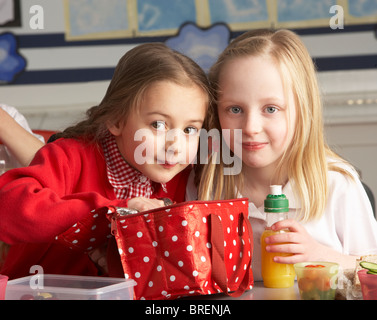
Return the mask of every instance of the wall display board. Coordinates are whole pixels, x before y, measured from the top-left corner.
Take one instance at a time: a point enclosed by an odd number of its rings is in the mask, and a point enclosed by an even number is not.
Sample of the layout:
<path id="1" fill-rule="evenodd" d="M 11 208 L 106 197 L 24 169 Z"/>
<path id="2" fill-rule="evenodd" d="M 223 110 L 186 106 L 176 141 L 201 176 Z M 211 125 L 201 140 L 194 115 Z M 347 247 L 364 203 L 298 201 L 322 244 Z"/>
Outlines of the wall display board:
<path id="1" fill-rule="evenodd" d="M 188 22 L 194 23 L 201 27 L 206 28 L 217 23 L 226 23 L 232 31 L 238 31 L 256 28 L 308 28 L 329 26 L 331 18 L 337 15 L 348 24 L 361 24 L 377 22 L 377 1 L 373 0 L 356 1 L 352 0 L 157 0 L 65 0 L 66 36 L 67 40 L 104 39 L 123 37 L 169 36 L 176 34 L 181 25 Z"/>

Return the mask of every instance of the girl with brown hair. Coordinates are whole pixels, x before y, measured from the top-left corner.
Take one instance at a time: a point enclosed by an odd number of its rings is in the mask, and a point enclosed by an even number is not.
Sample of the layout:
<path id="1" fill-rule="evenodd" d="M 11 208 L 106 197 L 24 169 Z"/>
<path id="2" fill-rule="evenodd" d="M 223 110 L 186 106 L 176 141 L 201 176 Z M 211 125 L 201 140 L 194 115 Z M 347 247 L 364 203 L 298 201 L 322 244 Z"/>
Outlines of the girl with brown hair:
<path id="1" fill-rule="evenodd" d="M 159 198 L 169 198 L 176 202 L 184 201 L 185 188 L 190 166 L 196 155 L 200 130 L 205 119 L 211 95 L 207 77 L 197 64 L 187 57 L 172 50 L 161 43 L 141 45 L 129 51 L 120 59 L 106 94 L 101 103 L 88 111 L 87 119 L 63 131 L 60 139 L 48 144 L 39 151 L 29 167 L 12 170 L 0 177 L 0 239 L 11 246 L 1 273 L 13 278 L 27 276 L 32 265 L 40 265 L 46 273 L 98 275 L 97 267 L 84 251 L 76 251 L 55 241 L 56 237 L 80 221 L 84 221 L 92 215 L 91 211 L 107 206 L 127 207 L 141 211 L 165 205 Z M 110 234 L 109 223 L 105 217 L 98 217 L 100 222 L 90 227 L 93 246 L 87 252 L 104 244 L 96 241 Z M 84 230 L 77 229 L 77 237 L 71 244 L 80 243 L 80 235 Z M 166 139 L 172 131 L 177 133 L 172 139 Z"/>

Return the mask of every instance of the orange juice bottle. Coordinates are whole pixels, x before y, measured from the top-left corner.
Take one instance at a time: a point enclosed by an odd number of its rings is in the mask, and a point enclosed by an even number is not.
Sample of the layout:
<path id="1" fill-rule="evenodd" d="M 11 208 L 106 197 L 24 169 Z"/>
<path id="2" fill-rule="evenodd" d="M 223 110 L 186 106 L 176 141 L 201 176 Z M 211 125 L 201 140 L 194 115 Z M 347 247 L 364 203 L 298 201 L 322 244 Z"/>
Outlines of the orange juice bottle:
<path id="1" fill-rule="evenodd" d="M 261 256 L 262 276 L 265 287 L 274 288 L 287 288 L 293 286 L 295 277 L 295 273 L 293 264 L 283 264 L 274 262 L 273 259 L 276 255 L 285 256 L 289 254 L 274 253 L 266 251 L 266 247 L 265 238 L 274 234 L 284 232 L 289 232 L 288 230 L 272 231 L 271 227 L 274 223 L 288 218 L 289 204 L 288 200 L 284 194 L 282 194 L 282 186 L 271 186 L 271 191 L 264 202 L 265 208 L 267 225 L 261 237 Z"/>

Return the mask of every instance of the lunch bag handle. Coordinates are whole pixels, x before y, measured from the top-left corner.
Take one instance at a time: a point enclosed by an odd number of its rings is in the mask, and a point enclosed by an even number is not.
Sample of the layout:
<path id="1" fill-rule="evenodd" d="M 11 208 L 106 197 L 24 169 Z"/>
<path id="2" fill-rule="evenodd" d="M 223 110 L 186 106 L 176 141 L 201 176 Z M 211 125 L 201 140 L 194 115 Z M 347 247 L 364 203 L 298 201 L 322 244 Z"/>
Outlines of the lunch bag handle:
<path id="1" fill-rule="evenodd" d="M 243 278 L 237 290 L 233 292 L 228 292 L 227 279 L 227 274 L 225 265 L 224 254 L 224 230 L 219 216 L 215 214 L 210 214 L 211 231 L 212 259 L 212 276 L 214 280 L 219 286 L 225 294 L 234 297 L 238 297 L 246 291 L 249 284 L 250 276 L 250 272 L 252 257 L 252 247 L 251 250 L 251 256 L 247 268 Z M 252 229 L 248 218 L 243 211 L 239 216 L 239 222 L 238 231 L 239 235 L 243 235 L 243 222 L 245 222 L 250 241 L 253 239 Z"/>

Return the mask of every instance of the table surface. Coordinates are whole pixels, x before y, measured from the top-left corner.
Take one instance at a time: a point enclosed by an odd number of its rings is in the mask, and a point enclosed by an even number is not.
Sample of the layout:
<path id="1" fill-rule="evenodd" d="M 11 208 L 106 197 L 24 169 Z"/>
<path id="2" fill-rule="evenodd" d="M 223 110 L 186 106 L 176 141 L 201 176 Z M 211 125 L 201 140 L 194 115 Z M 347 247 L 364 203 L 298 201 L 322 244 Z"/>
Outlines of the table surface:
<path id="1" fill-rule="evenodd" d="M 239 297 L 235 298 L 228 296 L 224 294 L 204 296 L 200 297 L 202 298 L 212 300 L 235 300 L 233 299 L 240 300 L 300 300 L 299 292 L 296 280 L 293 287 L 287 288 L 265 288 L 262 281 L 256 281 L 253 288 L 247 291 Z"/>

